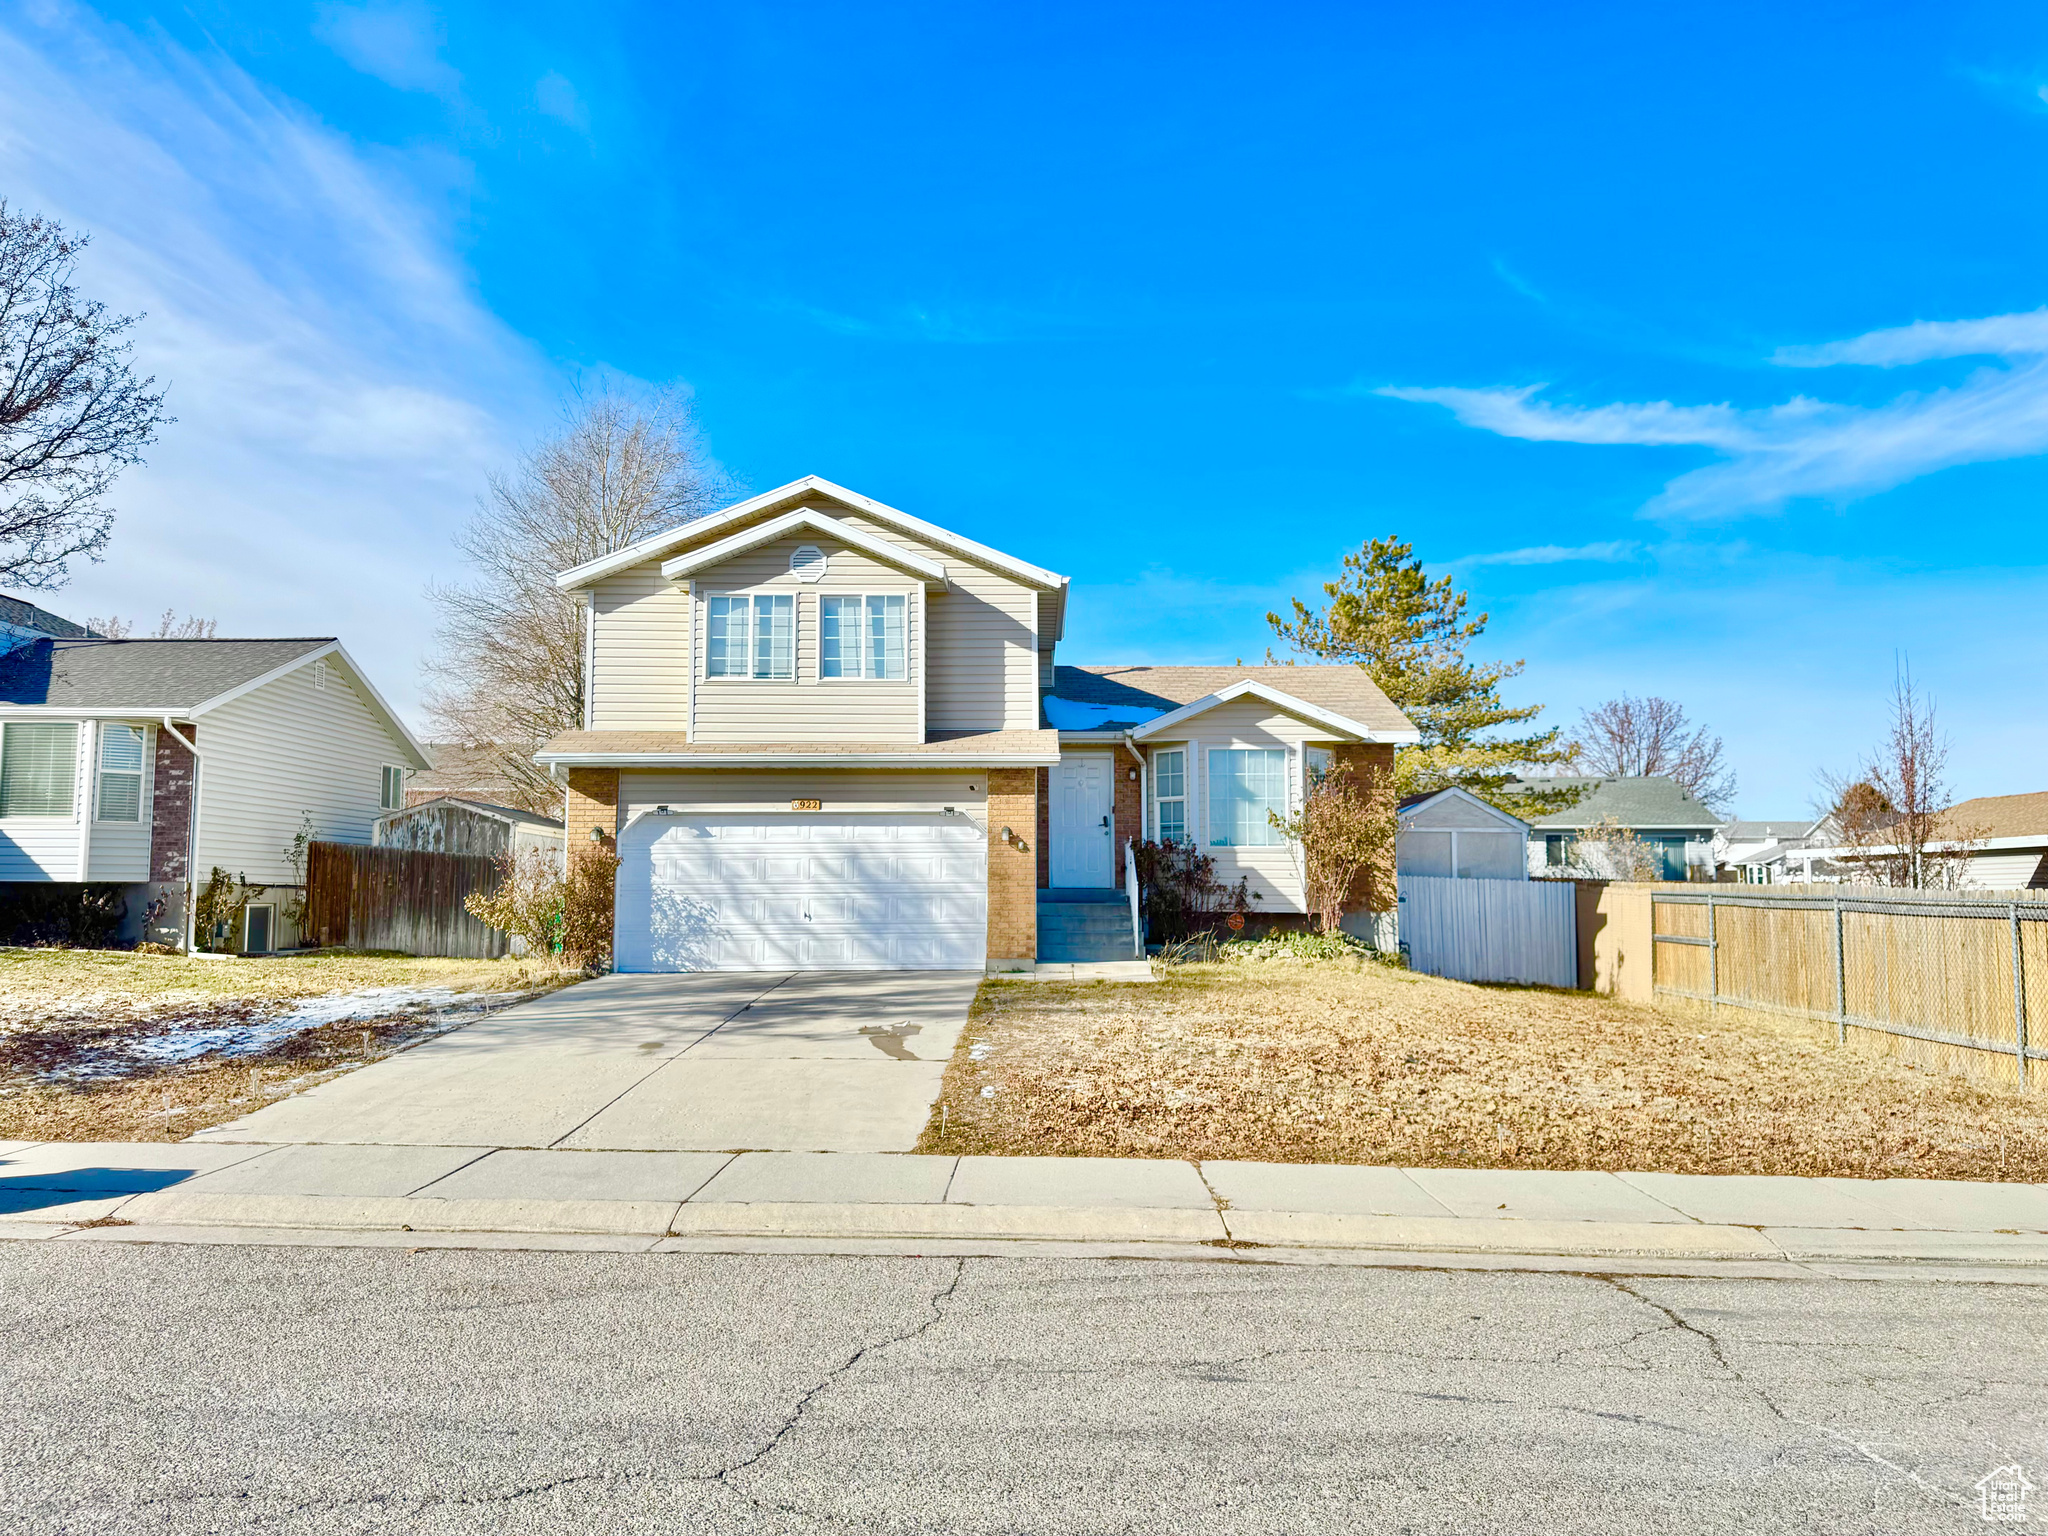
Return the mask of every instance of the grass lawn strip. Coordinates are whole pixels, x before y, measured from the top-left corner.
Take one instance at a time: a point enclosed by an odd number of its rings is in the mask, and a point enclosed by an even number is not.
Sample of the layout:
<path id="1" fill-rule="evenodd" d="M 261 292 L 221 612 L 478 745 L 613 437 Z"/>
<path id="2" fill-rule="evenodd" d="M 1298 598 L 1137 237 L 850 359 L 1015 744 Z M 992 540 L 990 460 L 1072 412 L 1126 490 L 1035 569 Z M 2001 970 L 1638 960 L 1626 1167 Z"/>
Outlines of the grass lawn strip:
<path id="1" fill-rule="evenodd" d="M 1592 994 L 1467 985 L 1349 960 L 1190 965 L 1171 968 L 1157 985 L 987 983 L 979 993 L 919 1152 L 1234 1159 L 1391 1165 L 1817 1176 L 2048 1180 L 2048 1100 L 1922 1068 L 1872 1049 L 1836 1046 L 1828 1027 L 1729 1009 L 1720 1017 L 1636 1007 Z"/>
<path id="2" fill-rule="evenodd" d="M 173 1141 L 477 1019 L 488 1012 L 574 981 L 578 973 L 531 961 L 438 959 L 334 952 L 229 961 L 85 951 L 0 949 L 0 1139 Z"/>

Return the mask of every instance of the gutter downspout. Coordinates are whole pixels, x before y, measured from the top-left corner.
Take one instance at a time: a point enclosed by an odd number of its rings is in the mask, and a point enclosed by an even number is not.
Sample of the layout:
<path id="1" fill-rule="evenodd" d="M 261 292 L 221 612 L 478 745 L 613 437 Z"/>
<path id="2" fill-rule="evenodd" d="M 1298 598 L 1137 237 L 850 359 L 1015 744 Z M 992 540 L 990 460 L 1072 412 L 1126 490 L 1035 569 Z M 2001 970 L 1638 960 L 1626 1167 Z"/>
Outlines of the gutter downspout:
<path id="1" fill-rule="evenodd" d="M 193 761 L 192 789 L 188 814 L 187 877 L 187 895 L 185 903 L 185 952 L 188 957 L 195 952 L 197 833 L 199 829 L 203 758 L 194 741 L 180 733 L 167 713 L 162 719 L 162 727 L 191 754 Z"/>

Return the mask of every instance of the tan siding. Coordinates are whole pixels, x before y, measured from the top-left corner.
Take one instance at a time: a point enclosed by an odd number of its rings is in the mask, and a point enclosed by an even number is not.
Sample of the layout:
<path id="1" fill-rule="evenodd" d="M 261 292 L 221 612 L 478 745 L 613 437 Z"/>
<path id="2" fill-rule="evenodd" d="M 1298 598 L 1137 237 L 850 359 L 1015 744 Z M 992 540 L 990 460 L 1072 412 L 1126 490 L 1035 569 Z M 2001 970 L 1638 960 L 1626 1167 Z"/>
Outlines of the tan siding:
<path id="1" fill-rule="evenodd" d="M 590 684 L 592 729 L 687 729 L 690 669 L 690 601 L 686 590 L 662 579 L 656 562 L 617 575 L 593 588 L 593 661 Z"/>
<path id="2" fill-rule="evenodd" d="M 408 766 L 405 753 L 358 694 L 351 675 L 336 657 L 329 656 L 325 689 L 314 688 L 310 663 L 200 718 L 200 828 L 195 875 L 202 885 L 215 865 L 258 884 L 285 884 L 292 878 L 283 853 L 299 828 L 302 813 L 310 814 L 318 839 L 368 845 L 380 805 L 382 766 Z"/>
<path id="3" fill-rule="evenodd" d="M 694 623 L 702 655 L 705 597 L 730 592 L 787 592 L 795 595 L 795 679 L 786 682 L 704 678 L 698 664 L 693 739 L 707 743 L 780 742 L 794 739 L 917 743 L 924 738 L 919 722 L 919 698 L 925 651 L 917 578 L 818 536 L 797 536 L 751 550 L 691 577 L 698 605 Z M 902 681 L 819 678 L 819 596 L 826 593 L 895 594 L 907 597 L 906 676 Z M 821 582 L 799 582 L 788 570 L 791 552 L 809 543 L 826 553 L 829 565 Z"/>
<path id="4" fill-rule="evenodd" d="M 989 781 L 976 770 L 941 773 L 859 770 L 790 770 L 776 771 L 623 772 L 620 794 L 626 817 L 667 804 L 672 810 L 788 812 L 795 799 L 819 799 L 827 812 L 852 806 L 881 809 L 917 809 L 952 806 L 978 822 L 982 821 Z"/>
<path id="5" fill-rule="evenodd" d="M 1151 749 L 1187 747 L 1188 822 L 1202 852 L 1214 857 L 1216 878 L 1229 885 L 1246 876 L 1261 898 L 1254 911 L 1296 913 L 1303 910 L 1303 887 L 1297 850 L 1290 844 L 1239 848 L 1211 846 L 1209 839 L 1207 751 L 1215 748 L 1289 748 L 1290 800 L 1298 803 L 1302 765 L 1299 748 L 1309 743 L 1333 743 L 1331 731 L 1278 711 L 1260 699 L 1242 699 L 1219 706 L 1187 722 L 1185 738 L 1147 743 Z"/>
<path id="6" fill-rule="evenodd" d="M 926 696 L 927 729 L 937 731 L 1032 729 L 1038 725 L 1038 590 L 880 523 L 847 514 L 842 520 L 942 564 L 949 574 L 948 590 L 931 594 L 928 606 L 930 673 Z"/>

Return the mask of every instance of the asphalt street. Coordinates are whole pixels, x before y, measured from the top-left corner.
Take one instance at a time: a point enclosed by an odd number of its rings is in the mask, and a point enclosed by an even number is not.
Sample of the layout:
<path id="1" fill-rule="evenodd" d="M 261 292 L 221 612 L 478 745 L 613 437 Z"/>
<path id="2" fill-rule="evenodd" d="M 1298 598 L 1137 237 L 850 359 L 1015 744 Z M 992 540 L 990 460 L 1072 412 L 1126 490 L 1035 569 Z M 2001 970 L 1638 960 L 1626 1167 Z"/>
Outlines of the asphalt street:
<path id="1" fill-rule="evenodd" d="M 2048 1306 L 2035 1286 L 1665 1278 L 1140 1261 L 661 1255 L 108 1244 L 0 1245 L 0 1527 L 15 1532 L 1033 1532 L 1924 1532 L 1985 1530 L 1973 1485 L 1994 1467 L 2015 1462 L 2048 1489 Z"/>

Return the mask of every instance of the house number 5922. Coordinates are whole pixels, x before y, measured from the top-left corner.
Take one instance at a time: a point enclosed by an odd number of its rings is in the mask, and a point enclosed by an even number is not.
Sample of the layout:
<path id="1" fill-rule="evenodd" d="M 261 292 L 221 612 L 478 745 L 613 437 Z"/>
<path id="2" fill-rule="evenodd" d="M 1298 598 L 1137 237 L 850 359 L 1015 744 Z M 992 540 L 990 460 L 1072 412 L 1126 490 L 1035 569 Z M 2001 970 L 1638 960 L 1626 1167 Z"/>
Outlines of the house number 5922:
<path id="1" fill-rule="evenodd" d="M 819 799 L 799 798 L 791 800 L 791 810 L 796 811 L 821 811 L 823 802 Z"/>

